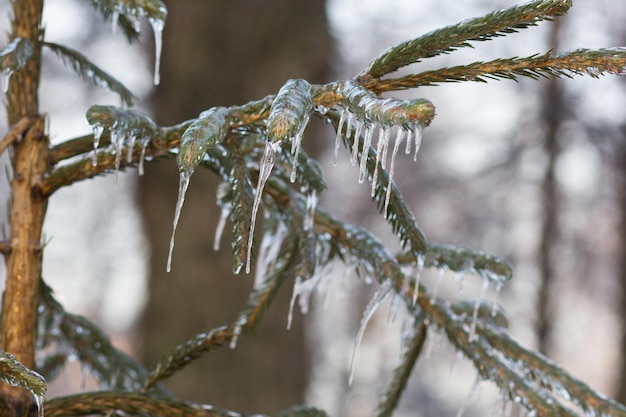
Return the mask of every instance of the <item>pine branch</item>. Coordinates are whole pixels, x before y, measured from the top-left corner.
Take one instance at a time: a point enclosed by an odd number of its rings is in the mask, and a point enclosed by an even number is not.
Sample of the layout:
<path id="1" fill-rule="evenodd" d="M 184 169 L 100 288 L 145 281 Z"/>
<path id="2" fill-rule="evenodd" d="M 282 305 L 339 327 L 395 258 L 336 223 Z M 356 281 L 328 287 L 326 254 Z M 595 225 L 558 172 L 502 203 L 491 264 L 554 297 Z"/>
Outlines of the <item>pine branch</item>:
<path id="1" fill-rule="evenodd" d="M 457 24 L 433 31 L 413 40 L 405 42 L 390 48 L 370 63 L 358 76 L 359 81 L 367 81 L 372 78 L 377 78 L 403 67 L 440 54 L 445 54 L 462 47 L 471 47 L 470 41 L 485 41 L 497 37 L 504 36 L 535 25 L 542 20 L 549 20 L 553 17 L 565 14 L 572 4 L 571 0 L 537 0 L 507 9 L 493 12 L 481 17 L 466 20 Z"/>
<path id="2" fill-rule="evenodd" d="M 136 362 L 129 356 L 113 347 L 106 333 L 84 317 L 66 313 L 63 308 L 52 295 L 52 291 L 41 279 L 40 284 L 40 304 L 44 307 L 39 319 L 39 348 L 42 349 L 54 342 L 58 343 L 60 353 L 67 353 L 67 355 L 75 355 L 78 359 L 97 379 L 101 385 L 123 390 L 136 389 L 141 386 L 139 382 L 146 377 L 147 372 L 143 366 Z M 59 357 L 54 360 L 63 359 Z"/>
<path id="3" fill-rule="evenodd" d="M 487 62 L 479 62 L 408 75 L 396 78 L 372 81 L 368 82 L 367 87 L 378 92 L 415 88 L 421 86 L 430 86 L 448 82 L 461 82 L 465 81 L 486 82 L 490 80 L 508 79 L 517 81 L 520 76 L 535 79 L 553 77 L 565 77 L 570 78 L 576 75 L 589 75 L 595 78 L 605 74 L 623 75 L 626 71 L 626 49 L 615 48 L 594 50 L 580 49 L 564 52 L 554 55 L 549 53 L 520 58 L 499 59 Z"/>
<path id="4" fill-rule="evenodd" d="M 167 14 L 167 10 L 163 2 L 159 0 L 90 0 L 92 5 L 103 17 L 106 21 L 111 22 L 122 29 L 129 42 L 132 42 L 139 37 L 139 17 L 145 16 L 149 19 L 161 21 L 165 21 Z"/>
<path id="5" fill-rule="evenodd" d="M 83 55 L 79 52 L 67 47 L 55 43 L 45 42 L 42 44 L 56 54 L 63 62 L 67 66 L 71 68 L 86 81 L 90 81 L 97 86 L 104 88 L 119 95 L 123 102 L 129 106 L 133 106 L 133 101 L 136 97 L 123 84 L 91 62 Z"/>
<path id="6" fill-rule="evenodd" d="M 233 333 L 231 329 L 227 327 L 219 327 L 213 329 L 207 333 L 201 333 L 194 336 L 186 342 L 175 347 L 173 352 L 163 357 L 155 367 L 150 372 L 146 378 L 141 392 L 145 394 L 150 390 L 159 382 L 169 377 L 206 353 L 222 346 L 230 342 L 233 337 Z"/>
<path id="7" fill-rule="evenodd" d="M 573 403 L 582 410 L 585 415 L 593 414 L 620 417 L 626 416 L 626 406 L 619 403 L 599 393 L 581 381 L 571 376 L 562 368 L 538 352 L 533 351 L 521 345 L 505 332 L 496 328 L 485 326 L 481 333 L 493 347 L 508 357 L 514 359 L 519 366 L 533 370 L 533 373 L 528 376 L 547 389 L 561 395 L 564 399 Z"/>
<path id="8" fill-rule="evenodd" d="M 394 370 L 393 377 L 387 387 L 383 398 L 378 407 L 378 417 L 391 417 L 399 402 L 402 393 L 406 387 L 410 376 L 424 345 L 427 335 L 428 328 L 418 315 L 416 322 L 420 324 L 414 329 L 412 334 L 406 345 L 401 364 Z"/>
<path id="9" fill-rule="evenodd" d="M 107 416 L 114 412 L 121 412 L 125 415 L 147 415 L 165 417 L 245 417 L 245 415 L 209 405 L 204 405 L 153 397 L 133 392 L 112 391 L 92 392 L 55 398 L 47 401 L 45 407 L 45 417 L 67 417 L 97 415 Z"/>
<path id="10" fill-rule="evenodd" d="M 14 71 L 21 69 L 32 56 L 33 54 L 33 47 L 30 41 L 27 39 L 16 37 L 10 43 L 0 50 L 0 71 L 3 71 L 6 75 L 10 75 Z"/>

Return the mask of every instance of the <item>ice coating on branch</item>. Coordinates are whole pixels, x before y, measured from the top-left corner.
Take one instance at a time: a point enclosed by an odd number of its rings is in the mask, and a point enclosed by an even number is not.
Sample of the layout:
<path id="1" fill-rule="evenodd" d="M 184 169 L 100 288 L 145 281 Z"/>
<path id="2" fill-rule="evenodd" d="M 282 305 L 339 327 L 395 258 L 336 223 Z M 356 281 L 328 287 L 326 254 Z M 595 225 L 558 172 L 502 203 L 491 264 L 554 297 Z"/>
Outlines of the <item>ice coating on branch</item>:
<path id="1" fill-rule="evenodd" d="M 172 259 L 175 240 L 175 235 L 183 204 L 185 199 L 185 195 L 190 181 L 191 173 L 181 171 L 180 174 L 179 185 L 178 198 L 176 204 L 175 213 L 173 223 L 173 229 L 170 241 L 166 270 L 169 273 L 171 270 L 171 265 Z"/>
<path id="2" fill-rule="evenodd" d="M 387 279 L 380 284 L 365 308 L 357 335 L 355 339 L 355 344 L 353 351 L 350 367 L 349 381 L 348 382 L 350 386 L 353 380 L 356 360 L 359 348 L 363 338 L 364 333 L 368 323 L 376 311 L 390 293 L 393 286 L 391 280 Z"/>
<path id="3" fill-rule="evenodd" d="M 250 273 L 251 263 L 251 257 L 256 219 L 258 210 L 262 196 L 263 190 L 273 168 L 275 159 L 275 154 L 279 147 L 278 143 L 267 142 L 265 147 L 263 156 L 260 163 L 258 180 L 251 214 L 250 230 L 247 250 L 246 269 L 246 273 Z"/>
<path id="4" fill-rule="evenodd" d="M 149 22 L 152 28 L 154 35 L 155 58 L 154 77 L 154 85 L 159 85 L 160 81 L 160 64 L 162 49 L 162 36 L 165 20 L 153 18 L 148 18 Z"/>

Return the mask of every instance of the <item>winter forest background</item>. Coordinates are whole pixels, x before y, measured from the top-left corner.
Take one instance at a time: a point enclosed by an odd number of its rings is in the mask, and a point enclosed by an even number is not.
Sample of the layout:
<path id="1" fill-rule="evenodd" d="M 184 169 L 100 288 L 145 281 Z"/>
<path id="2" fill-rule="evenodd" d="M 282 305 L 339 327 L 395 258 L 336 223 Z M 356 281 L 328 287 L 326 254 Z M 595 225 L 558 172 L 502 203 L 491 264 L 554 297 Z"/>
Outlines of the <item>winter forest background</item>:
<path id="1" fill-rule="evenodd" d="M 626 130 L 626 83 L 618 77 L 594 79 L 582 77 L 571 80 L 526 80 L 424 87 L 419 93 L 437 105 L 437 117 L 426 132 L 418 161 L 399 159 L 395 179 L 429 238 L 489 251 L 509 259 L 516 275 L 499 298 L 511 316 L 511 333 L 526 344 L 539 349 L 581 379 L 623 402 L 626 398 L 624 324 L 626 313 L 626 148 L 623 137 Z M 168 1 L 160 86 L 152 87 L 153 44 L 146 29 L 141 49 L 130 47 L 79 0 L 48 0 L 45 19 L 47 39 L 78 48 L 143 98 L 139 106 L 163 126 L 193 117 L 210 106 L 243 103 L 276 91 L 286 79 L 302 77 L 316 83 L 350 77 L 388 46 L 436 28 L 518 3 L 513 0 L 420 1 L 336 0 L 297 3 L 289 0 L 221 2 L 204 0 Z M 152 364 L 176 341 L 233 319 L 245 301 L 252 277 L 232 276 L 229 249 L 213 252 L 212 236 L 220 214 L 213 196 L 205 191 L 213 176 L 198 171 L 191 184 L 178 232 L 172 273 L 164 272 L 177 188 L 177 168 L 171 160 L 149 165 L 141 179 L 135 169 L 121 174 L 116 186 L 113 176 L 82 182 L 59 192 L 52 200 L 45 228 L 48 243 L 44 267 L 46 279 L 69 310 L 95 319 L 113 334 L 115 343 Z M 351 388 L 347 383 L 352 345 L 371 289 L 354 280 L 355 291 L 345 299 L 338 284 L 326 301 L 318 299 L 305 317 L 296 311 L 291 331 L 285 331 L 290 294 L 274 306 L 253 343 L 241 343 L 236 350 L 222 349 L 182 372 L 167 384 L 182 398 L 219 404 L 243 411 L 272 413 L 305 400 L 333 415 L 360 415 L 374 408 L 379 391 L 399 355 L 397 327 L 382 308 L 369 324 Z M 438 66 L 506 56 L 524 56 L 552 48 L 560 50 L 626 45 L 626 3 L 620 0 L 577 0 L 568 15 L 556 24 L 542 26 L 419 64 Z M 454 415 L 463 404 L 476 377 L 470 365 L 455 361 L 452 349 L 433 340 L 421 361 L 397 415 Z M 356 182 L 357 172 L 344 157 L 332 168 L 333 130 L 317 119 L 304 142 L 310 153 L 320 155 L 330 187 L 320 202 L 343 219 L 367 226 L 384 239 L 391 234 L 369 199 L 369 187 Z M 119 105 L 114 95 L 81 83 L 55 59 L 45 63 L 41 107 L 50 114 L 52 142 L 91 131 L 83 114 L 91 103 Z M 495 392 L 483 386 L 464 415 L 491 412 Z M 68 375 L 49 389 L 51 395 L 91 384 L 77 375 Z M 443 277 L 440 290 L 455 295 L 460 287 L 451 274 Z M 479 294 L 470 279 L 462 290 L 464 295 Z M 5 19 L 9 1 L 0 0 L 0 16 Z M 0 180 L 0 199 L 8 198 L 6 182 Z M 337 276 L 349 273 L 337 267 Z M 425 277 L 434 283 L 437 275 Z"/>

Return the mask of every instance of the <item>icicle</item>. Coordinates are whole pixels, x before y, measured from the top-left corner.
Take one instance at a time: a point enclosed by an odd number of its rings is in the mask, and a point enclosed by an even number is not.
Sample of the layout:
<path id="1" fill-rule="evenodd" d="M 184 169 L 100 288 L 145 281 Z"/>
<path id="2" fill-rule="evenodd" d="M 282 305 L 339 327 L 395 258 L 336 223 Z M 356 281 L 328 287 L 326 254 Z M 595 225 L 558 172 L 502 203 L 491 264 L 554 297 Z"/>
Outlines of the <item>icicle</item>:
<path id="1" fill-rule="evenodd" d="M 421 277 L 421 273 L 423 269 L 425 263 L 425 259 L 426 259 L 425 255 L 418 255 L 417 261 L 415 282 L 415 286 L 413 294 L 413 298 L 412 301 L 413 305 L 416 305 L 419 293 L 419 289 Z"/>
<path id="2" fill-rule="evenodd" d="M 452 375 L 457 363 L 462 359 L 463 359 L 464 356 L 462 351 L 457 351 L 452 361 L 451 362 L 449 370 L 449 376 L 453 376 Z"/>
<path id="3" fill-rule="evenodd" d="M 303 130 L 302 130 L 296 134 L 292 141 L 292 146 L 293 162 L 291 174 L 290 179 L 291 183 L 295 182 L 297 175 L 298 158 L 301 148 L 302 139 L 303 135 Z"/>
<path id="4" fill-rule="evenodd" d="M 97 149 L 99 145 L 100 139 L 104 131 L 104 126 L 99 124 L 95 124 L 91 127 L 93 128 L 94 140 L 94 148 L 92 156 L 92 164 L 93 166 L 97 166 Z"/>
<path id="5" fill-rule="evenodd" d="M 220 247 L 221 238 L 223 234 L 224 229 L 232 208 L 232 204 L 224 204 L 222 207 L 220 217 L 217 224 L 214 238 L 213 249 L 215 251 L 219 251 Z"/>
<path id="6" fill-rule="evenodd" d="M 180 171 L 179 190 L 178 197 L 175 210 L 175 214 L 173 222 L 173 229 L 171 237 L 168 256 L 166 270 L 169 273 L 171 270 L 171 265 L 174 246 L 175 236 L 177 226 L 182 208 L 184 201 L 186 192 L 190 181 L 191 174 L 190 172 Z"/>
<path id="7" fill-rule="evenodd" d="M 407 155 L 411 153 L 411 147 L 412 143 L 411 138 L 411 133 L 412 133 L 409 129 L 407 132 L 406 144 L 405 153 Z M 401 129 L 403 128 L 399 127 L 397 128 Z"/>
<path id="8" fill-rule="evenodd" d="M 414 161 L 418 160 L 417 159 L 417 155 L 420 148 L 422 139 L 423 128 L 422 124 L 417 123 L 414 129 L 414 140 L 415 144 L 414 157 Z"/>
<path id="9" fill-rule="evenodd" d="M 287 330 L 290 330 L 291 328 L 293 316 L 293 311 L 295 304 L 297 296 L 298 298 L 299 293 L 299 289 L 302 282 L 300 276 L 296 277 L 295 282 L 293 287 L 292 296 L 290 302 L 287 321 Z"/>
<path id="10" fill-rule="evenodd" d="M 351 136 L 352 130 L 352 119 L 354 118 L 352 113 L 346 110 L 347 111 L 346 122 L 346 137 L 348 140 Z"/>
<path id="11" fill-rule="evenodd" d="M 11 75 L 13 74 L 13 70 L 11 69 L 5 69 L 3 72 L 3 92 L 6 94 L 8 91 Z"/>
<path id="12" fill-rule="evenodd" d="M 370 146 L 372 138 L 374 131 L 374 126 L 369 124 L 366 128 L 365 137 L 363 145 L 361 156 L 358 182 L 363 183 L 365 179 L 366 175 L 366 165 Z"/>
<path id="13" fill-rule="evenodd" d="M 386 129 L 381 126 L 378 136 L 378 141 L 376 144 L 376 162 L 374 168 L 374 172 L 372 175 L 372 190 L 371 195 L 373 198 L 376 193 L 376 184 L 378 181 L 378 165 L 380 161 L 380 152 L 382 148 L 383 144 L 383 139 L 385 135 Z"/>
<path id="14" fill-rule="evenodd" d="M 115 183 L 117 186 L 118 179 L 118 175 L 121 162 L 121 158 L 123 150 L 124 137 L 122 131 L 112 130 L 111 133 L 111 141 L 114 148 L 116 154 L 115 161 Z"/>
<path id="15" fill-rule="evenodd" d="M 42 395 L 37 395 L 33 393 L 35 404 L 37 408 L 39 417 L 44 417 L 44 405 L 45 397 Z"/>
<path id="16" fill-rule="evenodd" d="M 492 306 L 491 315 L 493 317 L 495 317 L 497 313 L 499 295 L 503 286 L 503 282 L 499 281 L 496 285 L 495 293 Z"/>
<path id="17" fill-rule="evenodd" d="M 430 301 L 430 303 L 432 306 L 435 302 L 437 295 L 438 290 L 441 283 L 445 274 L 446 270 L 444 267 L 439 267 L 438 272 L 438 277 L 431 296 Z"/>
<path id="18" fill-rule="evenodd" d="M 428 339 L 427 340 L 427 345 L 425 349 L 425 359 L 430 359 L 431 355 L 435 348 L 437 348 L 441 345 L 444 335 L 442 330 L 434 331 L 434 326 L 431 326 Z"/>
<path id="19" fill-rule="evenodd" d="M 479 298 L 476 300 L 473 313 L 471 326 L 469 336 L 469 341 L 471 342 L 475 340 L 476 334 L 476 328 L 478 317 L 478 313 L 480 305 L 485 296 L 486 293 L 490 285 L 490 281 L 487 279 L 483 279 L 483 283 L 480 294 Z"/>
<path id="20" fill-rule="evenodd" d="M 364 126 L 364 122 L 362 121 L 357 119 L 355 122 L 355 127 L 354 138 L 352 148 L 352 153 L 351 157 L 350 162 L 354 167 L 356 165 L 357 161 L 358 152 L 358 148 L 360 137 L 361 132 Z"/>
<path id="21" fill-rule="evenodd" d="M 149 137 L 141 140 L 142 147 L 139 161 L 139 165 L 138 172 L 141 177 L 144 173 L 144 163 L 146 150 L 149 143 Z"/>
<path id="22" fill-rule="evenodd" d="M 307 195 L 306 202 L 306 209 L 305 216 L 303 224 L 303 229 L 306 231 L 313 230 L 315 214 L 316 206 L 317 208 L 318 198 L 317 193 L 314 189 Z"/>
<path id="23" fill-rule="evenodd" d="M 341 132 L 344 124 L 346 120 L 346 115 L 348 114 L 347 110 L 343 110 L 338 124 L 336 137 L 335 144 L 334 155 L 333 166 L 337 166 L 338 151 L 339 151 L 341 140 Z"/>
<path id="24" fill-rule="evenodd" d="M 133 150 L 136 139 L 136 138 L 135 134 L 131 133 L 131 135 L 129 138 L 129 142 L 127 146 L 127 155 L 126 162 L 130 164 L 132 162 Z"/>
<path id="25" fill-rule="evenodd" d="M 86 392 L 86 386 L 87 380 L 89 373 L 89 368 L 87 365 L 83 364 L 82 366 L 81 364 L 81 373 L 80 388 L 80 392 L 82 393 Z"/>
<path id="26" fill-rule="evenodd" d="M 265 148 L 260 166 L 257 186 L 251 216 L 251 222 L 249 234 L 246 267 L 246 273 L 250 273 L 251 261 L 251 257 L 254 232 L 256 221 L 256 217 L 265 184 L 270 175 L 274 165 L 275 154 L 279 147 L 279 143 L 267 142 Z"/>
<path id="27" fill-rule="evenodd" d="M 388 184 L 386 192 L 384 207 L 384 218 L 387 218 L 388 212 L 388 207 L 391 193 L 393 176 L 395 168 L 395 160 L 401 143 L 403 139 L 404 134 L 404 130 L 398 130 L 397 136 L 395 140 L 394 148 L 392 152 L 392 156 L 390 164 L 390 168 L 388 180 Z"/>
<path id="28" fill-rule="evenodd" d="M 480 384 L 482 381 L 480 375 L 478 375 L 469 392 L 463 404 L 459 410 L 456 417 L 462 417 L 463 414 L 468 406 L 470 402 L 476 395 L 478 391 Z"/>
<path id="29" fill-rule="evenodd" d="M 165 21 L 161 19 L 149 18 L 149 22 L 152 27 L 154 33 L 155 43 L 155 57 L 154 80 L 154 85 L 159 85 L 160 81 L 160 63 L 162 47 L 162 35 Z"/>
<path id="30" fill-rule="evenodd" d="M 349 385 L 351 385 L 353 380 L 355 368 L 356 357 L 366 328 L 368 323 L 378 308 L 384 301 L 390 292 L 392 287 L 392 282 L 388 279 L 379 285 L 365 309 L 361 320 L 360 327 L 355 340 L 355 344 L 351 361 L 349 379 Z"/>
<path id="31" fill-rule="evenodd" d="M 496 401 L 494 404 L 493 410 L 491 416 L 494 417 L 498 417 L 503 415 L 506 403 L 507 403 L 507 394 L 502 391 L 501 390 Z"/>
<path id="32" fill-rule="evenodd" d="M 115 36 L 117 34 L 119 19 L 119 9 L 118 11 L 117 8 L 113 11 L 111 19 L 111 27 L 113 36 Z"/>
<path id="33" fill-rule="evenodd" d="M 454 275 L 454 279 L 455 281 L 458 285 L 458 292 L 460 296 L 463 292 L 464 288 L 465 276 L 465 270 L 458 270 L 460 271 L 455 271 Z"/>

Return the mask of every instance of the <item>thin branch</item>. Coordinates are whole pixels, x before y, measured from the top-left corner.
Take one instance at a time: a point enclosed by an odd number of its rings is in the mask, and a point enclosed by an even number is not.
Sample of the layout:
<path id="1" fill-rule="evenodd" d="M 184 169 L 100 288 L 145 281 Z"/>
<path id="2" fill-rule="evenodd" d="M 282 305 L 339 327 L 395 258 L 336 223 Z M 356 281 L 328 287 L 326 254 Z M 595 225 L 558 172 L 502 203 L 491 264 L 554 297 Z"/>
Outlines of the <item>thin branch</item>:
<path id="1" fill-rule="evenodd" d="M 473 46 L 467 41 L 483 41 L 513 33 L 519 29 L 523 29 L 534 25 L 543 20 L 549 20 L 553 17 L 565 14 L 572 4 L 571 0 L 538 0 L 507 9 L 496 11 L 480 17 L 466 20 L 460 23 L 433 31 L 415 39 L 393 46 L 371 62 L 358 76 L 360 81 L 366 81 L 372 78 L 378 78 L 405 66 L 418 62 L 422 59 L 448 53 L 462 47 L 469 47 Z"/>
<path id="2" fill-rule="evenodd" d="M 191 417 L 245 417 L 242 414 L 208 405 L 203 405 L 152 397 L 132 392 L 112 391 L 108 392 L 92 392 L 55 398 L 47 401 L 45 405 L 45 417 L 62 417 L 95 415 L 109 415 L 113 411 L 119 411 L 133 415 L 143 415 L 148 414 L 163 417 L 178 417 L 182 416 Z"/>
<path id="3" fill-rule="evenodd" d="M 12 144 L 20 141 L 26 132 L 33 122 L 33 118 L 29 117 L 24 117 L 14 124 L 9 131 L 0 142 L 0 155 Z"/>

